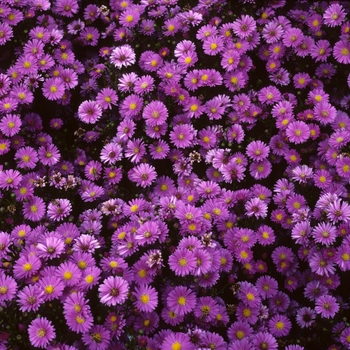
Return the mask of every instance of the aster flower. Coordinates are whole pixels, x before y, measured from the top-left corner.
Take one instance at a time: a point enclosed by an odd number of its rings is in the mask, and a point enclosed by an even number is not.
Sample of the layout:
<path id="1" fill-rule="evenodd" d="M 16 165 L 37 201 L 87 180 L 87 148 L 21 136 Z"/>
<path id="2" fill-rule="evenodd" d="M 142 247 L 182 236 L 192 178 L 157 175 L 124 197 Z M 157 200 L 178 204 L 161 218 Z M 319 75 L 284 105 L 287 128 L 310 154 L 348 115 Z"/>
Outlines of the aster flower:
<path id="1" fill-rule="evenodd" d="M 190 338 L 188 334 L 177 332 L 171 332 L 170 334 L 165 337 L 162 343 L 162 349 L 167 350 L 179 349 L 184 350 L 190 350 L 193 348 L 193 344 L 190 342 Z"/>
<path id="2" fill-rule="evenodd" d="M 60 15 L 67 17 L 73 17 L 73 15 L 77 13 L 79 9 L 79 5 L 73 0 L 60 0 L 55 3 L 55 7 L 53 9 L 54 12 Z"/>
<path id="3" fill-rule="evenodd" d="M 253 33 L 256 29 L 256 24 L 254 18 L 248 15 L 242 15 L 239 19 L 235 20 L 232 25 L 233 32 L 240 38 L 246 38 Z"/>
<path id="4" fill-rule="evenodd" d="M 47 209 L 47 214 L 50 219 L 56 221 L 60 221 L 65 217 L 69 215 L 72 209 L 72 206 L 69 200 L 65 199 L 55 199 L 55 200 L 49 203 Z"/>
<path id="5" fill-rule="evenodd" d="M 0 46 L 2 46 L 3 45 L 13 37 L 13 31 L 11 27 L 8 23 L 4 22 L 2 23 L 0 23 Z"/>
<path id="6" fill-rule="evenodd" d="M 270 319 L 268 324 L 269 330 L 271 334 L 277 337 L 280 337 L 288 335 L 292 327 L 292 325 L 290 321 L 286 316 L 276 314 L 278 315 L 275 315 Z"/>
<path id="7" fill-rule="evenodd" d="M 248 145 L 246 150 L 247 154 L 247 156 L 251 158 L 255 161 L 258 161 L 267 158 L 269 153 L 269 147 L 263 142 L 259 140 L 257 141 L 253 141 L 249 144 Z"/>
<path id="8" fill-rule="evenodd" d="M 59 151 L 57 147 L 53 144 L 47 144 L 47 145 L 39 147 L 38 152 L 38 157 L 40 161 L 43 165 L 50 165 L 50 166 L 54 165 L 59 162 L 61 156 Z"/>
<path id="9" fill-rule="evenodd" d="M 272 170 L 272 166 L 270 162 L 269 161 L 265 159 L 265 160 L 254 162 L 250 165 L 250 172 L 251 176 L 258 180 L 261 179 L 268 177 Z"/>
<path id="10" fill-rule="evenodd" d="M 193 252 L 190 251 L 186 249 L 178 248 L 174 253 L 170 255 L 169 260 L 169 266 L 171 270 L 175 272 L 176 275 L 183 276 L 191 274 L 196 266 L 196 259 L 193 253 Z"/>
<path id="11" fill-rule="evenodd" d="M 110 56 L 110 61 L 114 66 L 118 68 L 127 67 L 134 64 L 136 61 L 136 56 L 134 51 L 130 45 L 124 45 L 122 46 L 116 47 L 112 52 Z"/>
<path id="12" fill-rule="evenodd" d="M 314 322 L 316 317 L 316 312 L 312 309 L 308 307 L 302 307 L 297 311 L 296 320 L 298 324 L 301 328 L 307 328 L 311 326 Z"/>
<path id="13" fill-rule="evenodd" d="M 78 115 L 79 119 L 85 123 L 94 124 L 102 115 L 102 110 L 100 106 L 97 102 L 88 100 L 81 103 L 78 109 Z"/>
<path id="14" fill-rule="evenodd" d="M 323 62 L 327 61 L 327 59 L 331 53 L 332 52 L 330 44 L 328 40 L 318 40 L 311 48 L 310 53 L 311 57 L 315 59 L 316 62 L 320 61 Z"/>
<path id="15" fill-rule="evenodd" d="M 11 137 L 17 134 L 20 130 L 20 128 L 22 124 L 22 122 L 20 118 L 17 114 L 7 114 L 1 119 L 0 124 L 0 131 L 6 136 Z"/>
<path id="16" fill-rule="evenodd" d="M 224 45 L 223 41 L 220 36 L 214 35 L 207 37 L 203 42 L 203 49 L 205 54 L 212 56 L 214 56 L 218 54 L 224 49 Z"/>
<path id="17" fill-rule="evenodd" d="M 74 286 L 78 284 L 81 278 L 82 274 L 81 270 L 73 263 L 71 262 L 64 262 L 57 268 L 55 272 L 55 276 L 59 279 L 67 286 Z"/>
<path id="18" fill-rule="evenodd" d="M 0 189 L 6 189 L 6 190 L 10 189 L 14 189 L 18 188 L 22 180 L 22 175 L 16 170 L 10 169 L 8 170 L 0 171 Z"/>
<path id="19" fill-rule="evenodd" d="M 55 77 L 51 78 L 48 78 L 44 81 L 42 89 L 43 95 L 49 100 L 58 100 L 62 98 L 65 92 L 65 86 L 64 82 L 61 77 Z"/>
<path id="20" fill-rule="evenodd" d="M 177 286 L 171 290 L 167 297 L 167 305 L 170 310 L 174 310 L 174 312 L 180 316 L 184 315 L 190 312 L 195 308 L 196 304 L 196 298 L 192 290 L 184 286 Z"/>
<path id="21" fill-rule="evenodd" d="M 281 25 L 275 21 L 270 21 L 270 22 L 266 24 L 262 30 L 262 36 L 268 44 L 271 44 L 276 42 L 280 39 L 281 39 L 284 33 L 283 29 Z"/>
<path id="22" fill-rule="evenodd" d="M 28 328 L 29 339 L 32 346 L 36 347 L 45 348 L 56 336 L 55 330 L 51 322 L 47 319 L 43 317 L 39 317 L 32 321 Z"/>
<path id="23" fill-rule="evenodd" d="M 319 275 L 322 276 L 326 276 L 328 277 L 329 275 L 334 273 L 335 271 L 334 263 L 328 259 L 324 257 L 322 253 L 320 252 L 316 252 L 310 256 L 309 259 L 309 264 L 312 272 L 314 272 Z"/>
<path id="24" fill-rule="evenodd" d="M 29 311 L 37 311 L 41 304 L 44 302 L 43 295 L 44 294 L 40 287 L 36 285 L 31 285 L 24 287 L 18 294 L 18 299 L 17 301 L 20 306 L 20 310 L 23 312 Z"/>
<path id="25" fill-rule="evenodd" d="M 317 242 L 328 246 L 332 244 L 335 240 L 337 236 L 337 231 L 335 227 L 331 224 L 329 223 L 325 223 L 321 222 L 313 229 L 312 234 L 314 238 L 315 242 Z"/>
<path id="26" fill-rule="evenodd" d="M 340 199 L 336 199 L 336 200 L 329 204 L 327 208 L 327 216 L 332 222 L 336 223 L 339 221 L 346 222 L 350 221 L 350 207 L 346 202 L 342 202 Z"/>
<path id="27" fill-rule="evenodd" d="M 254 336 L 252 340 L 253 344 L 256 349 L 276 350 L 278 349 L 278 344 L 276 340 L 270 333 L 266 332 L 259 332 L 254 335 Z"/>
<path id="28" fill-rule="evenodd" d="M 333 318 L 336 314 L 339 311 L 340 307 L 338 303 L 334 297 L 330 295 L 323 295 L 316 299 L 316 303 L 315 310 L 316 313 L 321 315 L 321 317 L 326 318 Z"/>
<path id="29" fill-rule="evenodd" d="M 350 176 L 350 158 L 348 157 L 343 157 L 341 156 L 336 158 L 335 164 L 338 175 L 346 179 L 348 179 Z M 337 152 L 336 155 L 338 155 Z"/>
<path id="30" fill-rule="evenodd" d="M 168 112 L 167 108 L 163 102 L 155 100 L 152 100 L 144 109 L 142 115 L 148 125 L 153 126 L 163 124 L 165 123 L 167 118 L 168 118 Z"/>
<path id="31" fill-rule="evenodd" d="M 29 200 L 29 201 L 24 203 L 23 206 L 23 214 L 25 219 L 33 221 L 40 221 L 43 217 L 45 215 L 46 207 L 44 202 L 41 198 L 36 196 L 32 196 Z"/>
<path id="32" fill-rule="evenodd" d="M 236 310 L 236 314 L 238 321 L 242 321 L 247 322 L 250 324 L 255 324 L 258 320 L 259 310 L 258 308 L 245 305 L 243 303 L 239 303 Z"/>
<path id="33" fill-rule="evenodd" d="M 95 325 L 90 328 L 88 332 L 84 332 L 82 336 L 82 341 L 89 350 L 104 350 L 109 348 L 111 338 L 110 331 L 103 326 L 101 325 Z"/>
<path id="34" fill-rule="evenodd" d="M 336 42 L 333 48 L 333 55 L 335 58 L 339 63 L 348 64 L 350 63 L 350 46 L 349 42 L 344 40 L 339 40 L 341 41 Z"/>
<path id="35" fill-rule="evenodd" d="M 170 138 L 171 142 L 175 145 L 175 147 L 181 148 L 185 148 L 189 147 L 192 143 L 195 136 L 195 131 L 193 127 L 191 125 L 187 124 L 184 124 L 180 125 L 176 125 L 170 133 Z"/>
<path id="36" fill-rule="evenodd" d="M 15 296 L 17 291 L 17 284 L 14 278 L 11 277 L 2 272 L 0 272 L 0 305 L 4 305 L 4 302 L 12 300 Z"/>
<path id="37" fill-rule="evenodd" d="M 142 285 L 140 286 L 135 288 L 135 290 L 133 294 L 136 299 L 134 303 L 135 307 L 142 312 L 150 312 L 154 310 L 157 306 L 158 302 L 158 293 L 155 288 L 151 287 L 147 285 Z"/>
<path id="38" fill-rule="evenodd" d="M 330 27 L 340 26 L 343 22 L 346 15 L 346 14 L 341 4 L 335 3 L 337 4 L 331 4 L 325 11 L 323 15 L 324 23 L 326 25 Z"/>
<path id="39" fill-rule="evenodd" d="M 345 243 L 342 244 L 342 245 L 337 248 L 337 250 L 335 258 L 335 262 L 339 267 L 341 271 L 348 271 L 350 268 L 350 248 L 349 244 Z"/>
<path id="40" fill-rule="evenodd" d="M 321 102 L 314 106 L 315 119 L 317 120 L 322 124 L 327 124 L 331 123 L 335 120 L 336 116 L 336 110 L 334 106 L 333 106 L 329 103 L 325 101 L 326 102 Z"/>
<path id="41" fill-rule="evenodd" d="M 267 86 L 269 87 L 262 88 L 258 93 L 258 98 L 261 103 L 265 103 L 269 105 L 279 101 L 281 98 L 281 94 L 277 88 L 273 86 Z"/>
<path id="42" fill-rule="evenodd" d="M 155 169 L 154 167 L 146 163 L 142 163 L 129 171 L 128 175 L 130 180 L 134 182 L 139 186 L 144 187 L 150 186 L 155 179 L 157 174 L 156 175 Z"/>
<path id="43" fill-rule="evenodd" d="M 111 276 L 104 280 L 104 281 L 99 287 L 99 296 L 102 303 L 107 305 L 111 305 L 122 304 L 126 300 L 128 291 L 129 289 L 129 285 L 127 281 L 122 278 L 118 276 Z"/>

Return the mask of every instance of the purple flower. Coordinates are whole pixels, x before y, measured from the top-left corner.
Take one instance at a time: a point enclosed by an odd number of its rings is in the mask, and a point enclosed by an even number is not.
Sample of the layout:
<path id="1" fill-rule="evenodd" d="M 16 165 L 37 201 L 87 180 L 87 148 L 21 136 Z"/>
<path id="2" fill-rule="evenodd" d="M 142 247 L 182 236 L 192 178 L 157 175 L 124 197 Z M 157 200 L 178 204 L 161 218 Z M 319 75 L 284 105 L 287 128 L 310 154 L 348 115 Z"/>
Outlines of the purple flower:
<path id="1" fill-rule="evenodd" d="M 28 328 L 29 339 L 33 347 L 47 348 L 47 346 L 56 336 L 55 330 L 51 322 L 44 317 L 40 317 L 32 321 Z"/>
<path id="2" fill-rule="evenodd" d="M 21 182 L 22 178 L 22 176 L 20 172 L 16 170 L 10 169 L 8 170 L 0 171 L 0 189 L 6 189 L 6 190 L 10 189 L 14 189 L 18 188 Z"/>
<path id="3" fill-rule="evenodd" d="M 171 270 L 175 272 L 175 274 L 179 276 L 183 276 L 191 274 L 196 266 L 196 259 L 193 253 L 187 249 L 179 248 L 174 253 L 170 255 L 169 260 L 169 266 Z"/>
<path id="4" fill-rule="evenodd" d="M 172 332 L 164 338 L 161 348 L 164 350 L 175 350 L 179 349 L 184 350 L 191 350 L 193 349 L 193 345 L 190 341 L 190 339 L 189 335 L 183 333 L 177 332 L 176 333 Z"/>
<path id="5" fill-rule="evenodd" d="M 38 157 L 40 161 L 43 165 L 47 165 L 51 166 L 54 165 L 60 161 L 61 156 L 59 151 L 57 147 L 53 144 L 47 144 L 47 145 L 39 147 L 38 152 Z"/>
<path id="6" fill-rule="evenodd" d="M 333 4 L 331 4 L 325 11 L 323 15 L 324 23 L 330 27 L 340 26 L 344 20 L 346 13 L 341 5 L 337 3 Z"/>
<path id="7" fill-rule="evenodd" d="M 114 66 L 118 68 L 127 67 L 134 64 L 136 61 L 136 56 L 134 51 L 130 45 L 122 45 L 124 46 L 117 47 L 113 50 L 110 56 L 110 61 Z"/>
<path id="8" fill-rule="evenodd" d="M 47 209 L 47 214 L 50 219 L 56 221 L 60 221 L 64 218 L 69 215 L 72 209 L 72 205 L 68 199 L 55 199 L 55 200 L 49 203 Z"/>
<path id="9" fill-rule="evenodd" d="M 77 13 L 79 9 L 79 7 L 78 3 L 74 0 L 59 0 L 55 3 L 54 12 L 56 13 L 63 16 L 68 17 L 73 17 L 73 15 Z"/>
<path id="10" fill-rule="evenodd" d="M 330 295 L 325 295 L 316 299 L 315 308 L 316 313 L 321 315 L 321 317 L 326 318 L 333 318 L 338 311 L 339 311 L 340 307 L 338 303 L 334 297 Z"/>
<path id="11" fill-rule="evenodd" d="M 49 78 L 44 81 L 42 91 L 43 91 L 43 95 L 49 100 L 58 100 L 62 98 L 65 92 L 65 85 L 63 80 L 59 77 L 55 77 L 53 78 Z"/>
<path id="12" fill-rule="evenodd" d="M 22 123 L 21 119 L 20 119 L 19 115 L 15 114 L 7 114 L 1 119 L 0 124 L 0 131 L 5 135 L 9 137 L 11 137 L 17 134 L 20 130 Z"/>
<path id="13" fill-rule="evenodd" d="M 58 299 L 63 293 L 63 291 L 65 287 L 64 283 L 59 279 L 57 279 L 54 275 L 50 275 L 46 276 L 46 275 L 41 278 L 40 279 L 38 283 L 40 287 L 43 292 L 43 299 L 46 301 L 52 301 L 50 300 Z"/>
<path id="14" fill-rule="evenodd" d="M 316 312 L 312 309 L 308 307 L 303 307 L 297 311 L 296 320 L 298 325 L 302 328 L 307 328 L 311 326 L 313 324 L 316 317 Z"/>
<path id="15" fill-rule="evenodd" d="M 167 306 L 177 314 L 180 316 L 184 315 L 190 312 L 195 308 L 196 304 L 196 297 L 192 290 L 184 286 L 177 286 L 171 290 L 168 295 L 166 300 L 167 302 Z"/>
<path id="16" fill-rule="evenodd" d="M 348 64 L 350 63 L 350 46 L 349 42 L 344 40 L 339 40 L 341 41 L 336 42 L 333 48 L 333 55 L 335 58 L 339 63 Z"/>
<path id="17" fill-rule="evenodd" d="M 89 332 L 85 332 L 82 336 L 82 340 L 85 345 L 86 346 L 87 346 L 89 350 L 104 350 L 109 348 L 110 340 L 111 338 L 110 331 L 108 330 L 104 327 L 100 325 L 94 325 L 90 330 L 89 328 Z"/>
<path id="18" fill-rule="evenodd" d="M 115 306 L 117 304 L 121 304 L 127 299 L 127 295 L 129 290 L 129 285 L 127 281 L 122 278 L 118 276 L 111 276 L 104 280 L 104 281 L 99 287 L 99 296 L 102 303 L 107 305 L 111 305 Z"/>
<path id="19" fill-rule="evenodd" d="M 102 115 L 102 109 L 100 105 L 96 102 L 94 101 L 88 100 L 81 103 L 78 109 L 78 115 L 79 119 L 85 123 L 91 124 L 95 124 L 100 118 Z"/>
<path id="20" fill-rule="evenodd" d="M 276 350 L 278 349 L 278 344 L 276 340 L 270 333 L 266 332 L 257 332 L 253 337 L 252 342 L 255 348 L 257 349 Z"/>
<path id="21" fill-rule="evenodd" d="M 155 180 L 157 175 L 154 167 L 146 163 L 142 163 L 129 171 L 128 175 L 130 180 L 134 182 L 139 186 L 144 187 L 150 186 L 154 180 Z"/>
<path id="22" fill-rule="evenodd" d="M 3 45 L 13 37 L 13 31 L 11 27 L 8 23 L 3 23 L 5 22 L 1 23 L 0 24 L 0 46 L 2 46 Z"/>
<path id="23" fill-rule="evenodd" d="M 40 221 L 43 217 L 45 215 L 46 207 L 44 202 L 41 198 L 36 196 L 32 196 L 29 200 L 23 204 L 23 214 L 25 219 L 33 221 Z"/>
<path id="24" fill-rule="evenodd" d="M 135 290 L 133 294 L 136 299 L 134 303 L 135 307 L 138 309 L 142 312 L 150 312 L 154 310 L 157 306 L 158 304 L 158 293 L 155 288 L 152 287 L 147 285 L 142 285 L 140 286 L 135 288 Z"/>
<path id="25" fill-rule="evenodd" d="M 277 293 L 278 289 L 278 285 L 276 280 L 270 276 L 266 275 L 267 276 L 260 276 L 256 282 L 256 287 L 264 299 L 269 299 L 273 297 Z"/>
<path id="26" fill-rule="evenodd" d="M 168 112 L 167 108 L 163 102 L 159 101 L 151 101 L 144 109 L 142 115 L 146 122 L 148 124 L 151 126 L 160 125 L 165 123 L 168 117 Z"/>
<path id="27" fill-rule="evenodd" d="M 235 20 L 233 24 L 232 25 L 233 32 L 240 38 L 246 38 L 250 36 L 256 29 L 256 23 L 253 17 L 252 17 L 248 15 L 242 15 L 239 19 Z"/>
<path id="28" fill-rule="evenodd" d="M 22 312 L 31 311 L 37 311 L 40 306 L 44 301 L 43 296 L 44 294 L 40 287 L 36 285 L 31 285 L 24 287 L 18 294 L 18 304 L 20 305 L 20 309 Z"/>
<path id="29" fill-rule="evenodd" d="M 55 273 L 56 278 L 60 279 L 66 286 L 74 286 L 78 284 L 81 278 L 82 274 L 80 270 L 74 263 L 70 262 L 63 262 L 58 267 Z"/>
<path id="30" fill-rule="evenodd" d="M 7 276 L 4 272 L 0 272 L 0 305 L 4 305 L 4 302 L 12 300 L 15 296 L 17 291 L 17 284 L 15 280 L 11 276 Z"/>
<path id="31" fill-rule="evenodd" d="M 268 326 L 271 333 L 273 335 L 277 337 L 280 337 L 288 335 L 292 327 L 292 325 L 290 321 L 286 316 L 277 314 L 272 317 L 269 321 Z"/>
<path id="32" fill-rule="evenodd" d="M 239 283 L 239 288 L 238 295 L 240 299 L 244 304 L 248 306 L 255 307 L 259 306 L 261 300 L 259 296 L 258 291 L 251 283 L 243 281 Z"/>

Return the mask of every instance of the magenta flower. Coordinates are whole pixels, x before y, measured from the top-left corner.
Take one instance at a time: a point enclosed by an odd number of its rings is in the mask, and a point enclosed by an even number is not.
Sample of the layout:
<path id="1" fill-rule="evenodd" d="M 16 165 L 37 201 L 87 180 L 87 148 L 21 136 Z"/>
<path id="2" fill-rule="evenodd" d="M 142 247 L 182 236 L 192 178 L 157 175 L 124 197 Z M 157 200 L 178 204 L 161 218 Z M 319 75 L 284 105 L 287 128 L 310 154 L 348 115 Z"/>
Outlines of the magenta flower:
<path id="1" fill-rule="evenodd" d="M 172 332 L 164 338 L 161 348 L 164 350 L 171 350 L 175 349 L 188 350 L 192 350 L 193 348 L 193 344 L 191 343 L 189 335 L 184 333 L 176 332 Z"/>
<path id="2" fill-rule="evenodd" d="M 235 20 L 232 26 L 233 32 L 240 38 L 246 38 L 252 34 L 256 29 L 256 23 L 253 17 L 252 17 L 248 15 L 242 15 L 239 19 Z"/>
<path id="3" fill-rule="evenodd" d="M 4 302 L 12 300 L 16 295 L 17 289 L 17 284 L 15 280 L 11 276 L 7 276 L 5 273 L 1 272 L 0 275 L 0 305 L 3 305 Z"/>
<path id="4" fill-rule="evenodd" d="M 134 182 L 139 186 L 144 187 L 150 186 L 154 180 L 155 180 L 157 175 L 154 167 L 146 163 L 142 163 L 129 171 L 128 175 L 130 180 Z"/>
<path id="5" fill-rule="evenodd" d="M 187 124 L 183 124 L 181 125 L 176 125 L 170 133 L 170 138 L 171 142 L 175 145 L 175 147 L 181 148 L 185 148 L 189 147 L 192 143 L 196 133 L 194 129 L 191 125 Z"/>
<path id="6" fill-rule="evenodd" d="M 111 305 L 115 306 L 117 304 L 121 304 L 127 299 L 127 295 L 129 290 L 129 285 L 127 281 L 122 278 L 118 276 L 111 276 L 104 280 L 104 281 L 99 287 L 99 296 L 102 303 L 107 305 Z"/>
<path id="7" fill-rule="evenodd" d="M 136 307 L 142 312 L 151 312 L 157 307 L 158 303 L 158 293 L 155 288 L 147 285 L 142 285 L 140 286 L 135 288 L 135 290 L 133 294 L 136 299 L 134 303 L 135 307 Z"/>
<path id="8" fill-rule="evenodd" d="M 23 214 L 25 219 L 33 221 L 40 221 L 43 217 L 45 214 L 46 210 L 46 206 L 44 202 L 41 198 L 36 196 L 32 196 L 29 201 L 25 202 L 23 205 Z"/>
<path id="9" fill-rule="evenodd" d="M 196 304 L 196 297 L 192 291 L 192 290 L 184 286 L 177 286 L 171 290 L 167 297 L 166 301 L 168 306 L 170 310 L 174 310 L 174 312 L 180 316 L 184 315 L 190 312 L 195 308 Z"/>
<path id="10" fill-rule="evenodd" d="M 176 275 L 183 276 L 190 274 L 191 274 L 196 266 L 196 259 L 193 253 L 193 252 L 190 251 L 186 249 L 182 249 L 180 248 L 175 251 L 169 258 L 169 266 L 171 270 L 175 272 Z"/>
<path id="11" fill-rule="evenodd" d="M 278 348 L 278 344 L 276 340 L 270 333 L 266 332 L 257 332 L 252 338 L 252 342 L 255 348 L 258 349 L 262 349 L 264 348 L 270 350 L 277 350 Z"/>
<path id="12" fill-rule="evenodd" d="M 99 325 L 94 325 L 90 330 L 89 328 L 89 332 L 85 332 L 82 336 L 82 340 L 85 345 L 86 346 L 91 350 L 104 350 L 109 348 L 110 340 L 111 338 L 110 331 L 103 326 Z"/>
<path id="13" fill-rule="evenodd" d="M 43 165 L 48 165 L 50 166 L 55 164 L 58 163 L 61 157 L 60 153 L 57 147 L 53 144 L 47 144 L 47 145 L 39 147 L 38 152 L 38 157 L 40 161 Z"/>
<path id="14" fill-rule="evenodd" d="M 17 134 L 20 130 L 20 128 L 22 124 L 22 122 L 20 118 L 17 114 L 7 114 L 1 119 L 0 124 L 0 131 L 5 135 L 9 137 L 11 137 Z"/>
<path id="15" fill-rule="evenodd" d="M 65 92 L 65 85 L 63 80 L 59 77 L 56 77 L 52 78 L 47 78 L 43 84 L 43 89 L 42 87 L 43 95 L 49 100 L 57 100 L 62 98 Z"/>
<path id="16" fill-rule="evenodd" d="M 43 317 L 39 317 L 32 321 L 28 328 L 29 339 L 33 347 L 47 348 L 48 344 L 56 337 L 55 329 L 50 321 Z"/>
<path id="17" fill-rule="evenodd" d="M 316 313 L 321 315 L 321 317 L 326 318 L 333 318 L 336 314 L 339 311 L 340 307 L 338 303 L 334 297 L 330 295 L 323 295 L 316 299 L 316 303 L 315 309 Z"/>
<path id="18" fill-rule="evenodd" d="M 341 40 L 335 43 L 333 50 L 333 55 L 335 58 L 339 63 L 348 64 L 350 63 L 350 46 L 349 42 L 344 40 Z"/>
<path id="19" fill-rule="evenodd" d="M 160 125 L 165 123 L 168 117 L 168 112 L 167 108 L 163 102 L 159 101 L 151 101 L 144 109 L 142 115 L 148 125 L 153 126 Z"/>
<path id="20" fill-rule="evenodd" d="M 331 4 L 325 11 L 323 15 L 324 23 L 325 24 L 330 27 L 340 26 L 343 22 L 346 15 L 346 13 L 341 5 L 337 3 L 333 4 Z"/>
<path id="21" fill-rule="evenodd" d="M 95 124 L 100 118 L 102 115 L 102 109 L 98 103 L 94 101 L 88 100 L 81 103 L 78 109 L 78 115 L 79 119 L 85 123 L 91 124 Z"/>
<path id="22" fill-rule="evenodd" d="M 124 46 L 117 47 L 113 50 L 110 56 L 110 60 L 113 65 L 120 69 L 120 68 L 125 67 L 132 65 L 136 62 L 136 56 L 134 51 L 130 45 L 122 45 Z"/>
<path id="23" fill-rule="evenodd" d="M 262 160 L 268 157 L 270 149 L 269 148 L 265 143 L 259 140 L 257 141 L 253 141 L 249 144 L 248 145 L 246 150 L 247 154 L 247 156 L 251 158 L 255 161 L 257 161 Z"/>
<path id="24" fill-rule="evenodd" d="M 36 285 L 31 285 L 24 287 L 18 294 L 18 304 L 20 305 L 20 309 L 22 312 L 31 311 L 37 311 L 40 306 L 44 301 L 43 296 L 44 294 L 40 287 Z"/>

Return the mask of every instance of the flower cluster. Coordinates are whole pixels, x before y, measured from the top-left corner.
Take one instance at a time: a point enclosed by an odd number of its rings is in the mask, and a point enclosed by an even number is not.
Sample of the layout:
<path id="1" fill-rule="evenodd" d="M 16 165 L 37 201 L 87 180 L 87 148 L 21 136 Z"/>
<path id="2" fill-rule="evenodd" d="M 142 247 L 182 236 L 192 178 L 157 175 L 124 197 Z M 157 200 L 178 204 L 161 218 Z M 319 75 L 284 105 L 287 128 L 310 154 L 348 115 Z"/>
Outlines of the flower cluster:
<path id="1" fill-rule="evenodd" d="M 117 0 L 90 2 L 86 0 L 0 1 L 0 259 L 0 349 L 44 349 L 252 350 L 350 349 L 349 294 L 346 285 L 350 268 L 350 92 L 350 7 L 348 1 L 317 2 L 276 0 L 197 0 Z"/>

